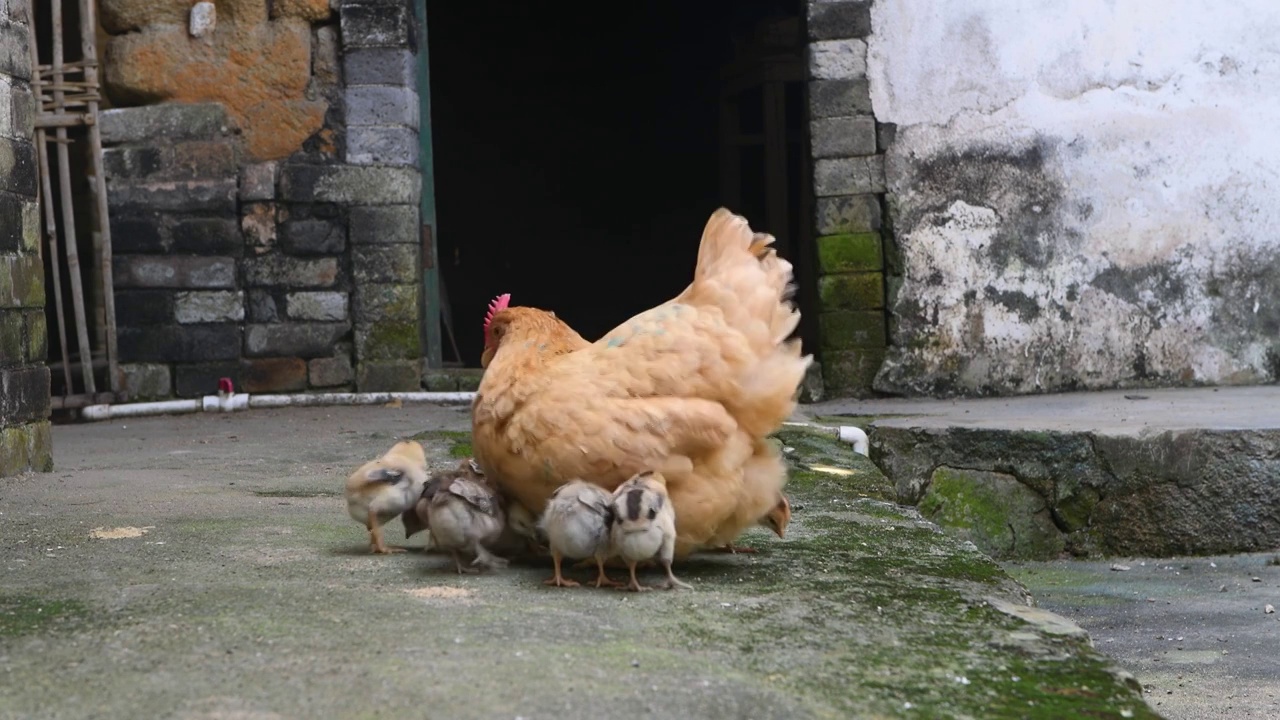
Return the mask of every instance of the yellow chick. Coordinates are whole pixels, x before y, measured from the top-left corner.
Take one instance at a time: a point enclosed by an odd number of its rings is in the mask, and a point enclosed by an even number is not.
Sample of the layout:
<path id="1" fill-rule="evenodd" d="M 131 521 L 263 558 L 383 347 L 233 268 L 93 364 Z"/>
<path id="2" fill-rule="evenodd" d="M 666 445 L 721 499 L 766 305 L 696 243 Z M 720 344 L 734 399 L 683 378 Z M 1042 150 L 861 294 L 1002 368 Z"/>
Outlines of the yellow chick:
<path id="1" fill-rule="evenodd" d="M 369 533 L 372 552 L 378 554 L 403 552 L 404 548 L 388 547 L 383 540 L 382 525 L 410 510 L 421 496 L 427 477 L 425 452 L 421 444 L 414 441 L 403 441 L 397 443 L 382 456 L 361 466 L 347 478 L 345 489 L 348 511 L 353 519 L 365 525 Z"/>
<path id="2" fill-rule="evenodd" d="M 667 589 L 683 588 L 692 589 L 690 585 L 677 579 L 672 572 L 676 535 L 674 510 L 667 493 L 665 477 L 657 472 L 649 471 L 637 474 L 618 486 L 612 497 L 612 511 L 611 542 L 613 552 L 627 564 L 630 572 L 630 581 L 625 589 L 638 592 L 653 589 L 639 584 L 635 574 L 638 562 L 657 558 L 666 571 L 667 579 L 660 587 Z"/>

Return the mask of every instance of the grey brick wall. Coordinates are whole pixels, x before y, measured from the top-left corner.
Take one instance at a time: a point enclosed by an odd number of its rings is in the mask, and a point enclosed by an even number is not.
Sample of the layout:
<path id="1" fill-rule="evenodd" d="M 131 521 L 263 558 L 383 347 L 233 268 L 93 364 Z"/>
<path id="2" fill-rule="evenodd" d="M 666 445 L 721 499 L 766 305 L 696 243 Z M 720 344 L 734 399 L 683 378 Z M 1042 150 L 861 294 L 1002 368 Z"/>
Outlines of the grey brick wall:
<path id="1" fill-rule="evenodd" d="M 39 246 L 41 233 L 37 194 L 37 175 L 34 139 L 34 100 L 30 86 L 32 67 L 29 59 L 30 23 L 30 0 L 9 0 L 0 3 L 0 478 L 30 470 L 47 471 L 52 469 L 50 425 L 50 377 L 46 365 L 47 341 L 43 266 Z"/>
<path id="2" fill-rule="evenodd" d="M 875 119 L 866 72 L 867 37 L 872 33 L 871 11 L 873 0 L 812 0 L 808 3 L 810 144 L 813 161 L 815 204 L 814 230 L 818 247 L 820 358 L 825 389 L 834 395 L 859 396 L 870 394 L 874 377 L 886 355 L 886 256 L 881 218 L 885 190 L 883 142 L 891 133 Z"/>
<path id="3" fill-rule="evenodd" d="M 105 111 L 102 122 L 113 238 L 122 387 L 134 399 L 215 393 L 218 377 L 230 377 L 246 392 L 283 392 L 308 390 L 411 390 L 421 388 L 419 203 L 422 184 L 418 156 L 419 104 L 415 69 L 417 46 L 411 6 L 401 0 L 341 2 L 335 22 L 316 28 L 315 52 L 336 53 L 341 72 L 315 73 L 318 94 L 331 103 L 324 130 L 288 158 L 262 163 L 245 156 L 240 137 L 221 106 L 165 104 Z"/>

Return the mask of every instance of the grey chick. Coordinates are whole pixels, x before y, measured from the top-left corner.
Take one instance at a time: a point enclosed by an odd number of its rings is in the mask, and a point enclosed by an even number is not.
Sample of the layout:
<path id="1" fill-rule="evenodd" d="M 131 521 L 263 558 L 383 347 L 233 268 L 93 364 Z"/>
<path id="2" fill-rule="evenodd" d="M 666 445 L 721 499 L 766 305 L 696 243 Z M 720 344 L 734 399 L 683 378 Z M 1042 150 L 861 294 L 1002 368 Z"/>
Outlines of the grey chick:
<path id="1" fill-rule="evenodd" d="M 576 581 L 564 578 L 561 571 L 562 558 L 578 559 L 594 558 L 598 571 L 595 587 L 609 586 L 614 587 L 623 585 L 607 578 L 604 565 L 610 554 L 610 527 L 612 516 L 612 494 L 596 485 L 580 480 L 573 480 L 559 487 L 550 498 L 539 524 L 547 538 L 554 565 L 554 576 L 543 583 L 559 587 L 574 587 L 580 584 Z"/>
<path id="2" fill-rule="evenodd" d="M 460 469 L 443 473 L 432 491 L 430 482 L 424 493 L 430 493 L 427 510 L 429 531 L 435 546 L 450 553 L 454 560 L 459 574 L 478 572 L 480 565 L 491 569 L 507 567 L 508 561 L 490 552 L 486 547 L 499 539 L 505 526 L 505 515 L 500 498 L 483 477 Z M 460 555 L 463 550 L 474 557 L 471 564 L 464 567 Z"/>
<path id="3" fill-rule="evenodd" d="M 467 458 L 460 461 L 457 467 L 452 470 L 438 472 L 430 476 L 425 483 L 415 505 L 403 513 L 402 519 L 405 529 L 406 540 L 417 533 L 427 529 L 429 525 L 429 505 L 431 499 L 442 482 L 453 477 L 484 478 L 483 473 L 474 459 Z"/>
<path id="4" fill-rule="evenodd" d="M 660 587 L 667 589 L 683 588 L 692 589 L 690 585 L 679 580 L 672 574 L 672 565 L 676 535 L 674 510 L 667 493 L 665 477 L 658 473 L 650 471 L 639 473 L 617 487 L 612 496 L 612 512 L 611 541 L 612 549 L 630 568 L 630 581 L 625 589 L 638 592 L 653 589 L 639 584 L 635 574 L 638 562 L 657 558 L 666 570 L 667 580 Z"/>

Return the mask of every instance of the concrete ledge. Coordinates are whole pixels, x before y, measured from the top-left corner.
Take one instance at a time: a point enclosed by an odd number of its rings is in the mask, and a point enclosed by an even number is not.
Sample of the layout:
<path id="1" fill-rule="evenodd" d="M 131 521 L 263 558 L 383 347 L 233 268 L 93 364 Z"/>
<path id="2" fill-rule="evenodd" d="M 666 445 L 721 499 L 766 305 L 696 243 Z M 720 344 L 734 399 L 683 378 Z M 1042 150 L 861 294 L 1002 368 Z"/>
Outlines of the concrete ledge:
<path id="1" fill-rule="evenodd" d="M 1048 558 L 1066 552 L 1077 555 L 1135 554 L 1161 556 L 1266 550 L 1280 545 L 1280 386 L 1157 390 L 1138 390 L 970 400 L 889 400 L 827 403 L 804 408 L 809 415 L 855 415 L 874 420 L 870 430 L 872 458 L 894 482 L 899 502 L 918 505 L 925 515 L 998 558 Z"/>

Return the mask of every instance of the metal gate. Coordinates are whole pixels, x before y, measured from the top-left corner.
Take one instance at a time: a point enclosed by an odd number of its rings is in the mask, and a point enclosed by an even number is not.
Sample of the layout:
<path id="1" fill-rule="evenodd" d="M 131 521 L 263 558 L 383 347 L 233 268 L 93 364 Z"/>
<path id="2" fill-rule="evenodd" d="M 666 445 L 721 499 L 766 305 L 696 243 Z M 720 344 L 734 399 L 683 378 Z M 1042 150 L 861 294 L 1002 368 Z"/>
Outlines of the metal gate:
<path id="1" fill-rule="evenodd" d="M 50 324 L 49 351 L 61 357 L 50 357 L 54 410 L 116 401 L 119 383 L 110 228 L 98 119 L 100 90 L 96 42 L 97 12 L 94 0 L 36 0 L 33 4 L 32 30 L 33 90 L 37 100 L 35 131 L 40 181 L 39 191 L 45 241 L 42 254 L 56 322 Z"/>

